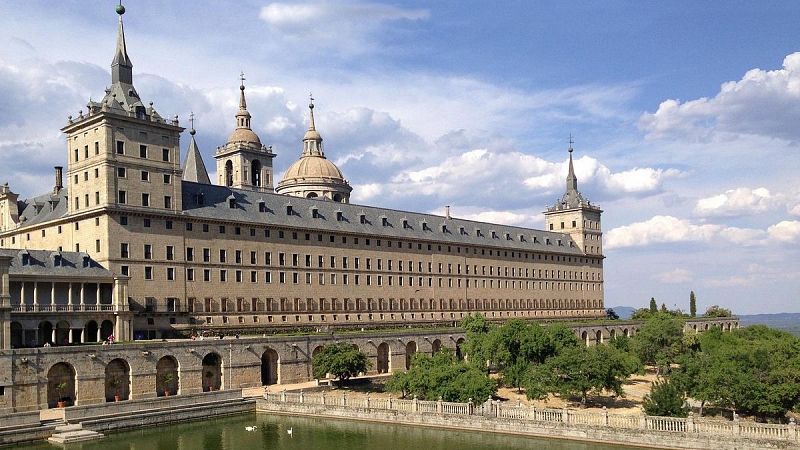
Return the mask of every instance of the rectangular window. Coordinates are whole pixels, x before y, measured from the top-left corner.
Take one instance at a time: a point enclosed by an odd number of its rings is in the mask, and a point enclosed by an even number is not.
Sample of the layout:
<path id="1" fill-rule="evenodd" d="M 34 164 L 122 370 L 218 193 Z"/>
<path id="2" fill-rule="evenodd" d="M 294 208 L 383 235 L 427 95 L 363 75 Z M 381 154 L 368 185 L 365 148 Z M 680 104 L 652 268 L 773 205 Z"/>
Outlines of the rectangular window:
<path id="1" fill-rule="evenodd" d="M 118 167 L 117 169 L 117 173 L 118 177 L 123 178 L 127 177 L 126 176 L 126 168 L 122 167 Z"/>
<path id="2" fill-rule="evenodd" d="M 175 279 L 175 268 L 169 267 L 168 266 L 166 274 L 167 278 L 167 281 L 174 281 Z"/>
<path id="3" fill-rule="evenodd" d="M 124 143 L 123 141 L 116 141 L 116 153 L 122 155 L 125 153 L 124 148 L 125 148 Z"/>
<path id="4" fill-rule="evenodd" d="M 171 196 L 165 196 L 164 199 L 164 207 L 167 209 L 171 209 L 172 207 L 171 200 Z"/>
<path id="5" fill-rule="evenodd" d="M 95 142 L 94 145 L 95 155 L 99 155 L 99 142 Z"/>
<path id="6" fill-rule="evenodd" d="M 144 181 L 149 182 L 150 180 L 149 172 L 147 171 L 142 170 L 140 175 L 141 177 L 141 181 Z"/>
<path id="7" fill-rule="evenodd" d="M 152 280 L 152 270 L 153 268 L 149 266 L 146 266 L 144 269 L 144 278 L 147 280 Z"/>
<path id="8" fill-rule="evenodd" d="M 171 184 L 171 175 L 169 174 L 164 174 L 163 176 L 163 180 L 164 184 Z"/>
<path id="9" fill-rule="evenodd" d="M 188 268 L 186 274 L 187 281 L 194 281 L 194 269 L 190 268 Z"/>
<path id="10" fill-rule="evenodd" d="M 121 191 L 118 191 L 118 203 L 123 204 L 125 204 L 127 200 L 126 193 L 127 192 L 123 190 L 119 190 Z"/>
<path id="11" fill-rule="evenodd" d="M 150 194 L 148 193 L 142 193 L 142 206 L 146 206 L 144 207 L 150 206 Z"/>
<path id="12" fill-rule="evenodd" d="M 174 260 L 174 246 L 173 246 L 169 245 L 171 246 L 166 246 L 166 258 L 169 262 L 170 261 Z"/>
<path id="13" fill-rule="evenodd" d="M 141 158 L 147 158 L 147 146 L 145 145 L 140 145 L 139 154 Z"/>
<path id="14" fill-rule="evenodd" d="M 194 249 L 191 247 L 187 247 L 186 250 L 186 259 L 189 263 L 190 262 L 194 261 Z"/>
<path id="15" fill-rule="evenodd" d="M 125 259 L 129 258 L 129 244 L 127 243 L 121 243 L 120 246 L 121 246 L 120 251 L 120 257 Z"/>
<path id="16" fill-rule="evenodd" d="M 163 150 L 162 148 L 162 161 L 167 162 L 171 161 L 170 160 L 170 153 L 169 149 L 164 148 Z"/>
<path id="17" fill-rule="evenodd" d="M 152 259 L 152 245 L 150 244 L 144 244 L 144 259 Z"/>
<path id="18" fill-rule="evenodd" d="M 204 248 L 203 251 L 203 262 L 207 263 L 210 262 L 210 249 L 208 248 Z"/>

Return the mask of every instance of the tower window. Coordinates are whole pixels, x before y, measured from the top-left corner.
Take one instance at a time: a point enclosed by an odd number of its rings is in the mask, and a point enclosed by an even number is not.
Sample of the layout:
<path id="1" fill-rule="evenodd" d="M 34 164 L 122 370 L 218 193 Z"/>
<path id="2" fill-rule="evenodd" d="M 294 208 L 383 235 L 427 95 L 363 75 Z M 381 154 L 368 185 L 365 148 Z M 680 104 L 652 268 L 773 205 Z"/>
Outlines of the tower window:
<path id="1" fill-rule="evenodd" d="M 149 182 L 150 180 L 149 173 L 150 172 L 142 170 L 144 171 L 141 171 L 141 181 L 144 181 Z"/>
<path id="2" fill-rule="evenodd" d="M 577 225 L 575 224 L 577 223 L 574 219 L 572 222 L 572 226 L 574 229 Z"/>
<path id="3" fill-rule="evenodd" d="M 124 150 L 124 141 L 116 141 L 116 153 L 121 155 L 125 153 Z"/>
<path id="4" fill-rule="evenodd" d="M 147 146 L 145 145 L 140 145 L 139 153 L 141 158 L 147 158 Z"/>
<path id="5" fill-rule="evenodd" d="M 118 167 L 117 172 L 118 177 L 123 178 L 127 177 L 126 176 L 126 168 L 122 167 Z"/>
<path id="6" fill-rule="evenodd" d="M 549 225 L 549 230 L 551 230 L 551 232 L 554 228 L 554 226 L 551 222 Z"/>
<path id="7" fill-rule="evenodd" d="M 150 206 L 150 194 L 148 193 L 142 193 L 142 206 L 146 207 Z"/>
<path id="8" fill-rule="evenodd" d="M 562 222 L 560 224 L 561 229 L 564 229 L 565 228 L 565 224 L 566 223 Z"/>
<path id="9" fill-rule="evenodd" d="M 167 162 L 171 161 L 170 160 L 170 150 L 166 148 L 162 149 L 162 161 Z"/>

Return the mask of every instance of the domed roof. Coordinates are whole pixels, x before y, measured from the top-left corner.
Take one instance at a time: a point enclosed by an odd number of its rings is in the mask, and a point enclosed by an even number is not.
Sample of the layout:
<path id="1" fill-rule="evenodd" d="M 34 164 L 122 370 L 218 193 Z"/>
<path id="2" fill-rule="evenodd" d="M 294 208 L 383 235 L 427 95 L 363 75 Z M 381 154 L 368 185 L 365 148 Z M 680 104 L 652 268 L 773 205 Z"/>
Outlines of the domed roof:
<path id="1" fill-rule="evenodd" d="M 236 142 L 244 142 L 256 144 L 261 147 L 261 142 L 259 137 L 249 128 L 236 128 L 230 135 L 227 142 L 231 143 Z"/>
<path id="2" fill-rule="evenodd" d="M 337 166 L 332 162 L 323 157 L 317 156 L 305 156 L 294 162 L 286 171 L 280 184 L 284 185 L 285 183 L 300 181 L 304 179 L 317 179 L 321 178 L 328 179 L 332 181 L 345 182 L 343 175 Z"/>

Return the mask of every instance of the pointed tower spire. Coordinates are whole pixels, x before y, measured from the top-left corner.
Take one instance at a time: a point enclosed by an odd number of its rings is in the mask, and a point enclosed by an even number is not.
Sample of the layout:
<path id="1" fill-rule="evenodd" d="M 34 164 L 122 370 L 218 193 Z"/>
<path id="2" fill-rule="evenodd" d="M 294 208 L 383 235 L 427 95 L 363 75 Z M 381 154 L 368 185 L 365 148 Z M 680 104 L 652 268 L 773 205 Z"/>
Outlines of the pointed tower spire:
<path id="1" fill-rule="evenodd" d="M 315 108 L 313 95 L 310 94 L 309 98 L 310 98 L 309 108 L 310 112 L 309 127 L 303 138 L 304 145 L 303 146 L 303 151 L 301 157 L 308 156 L 316 156 L 324 158 L 325 157 L 322 145 L 322 140 L 321 136 L 315 127 L 314 106 Z"/>
<path id="2" fill-rule="evenodd" d="M 243 71 L 240 75 L 240 93 L 239 110 L 236 115 L 237 123 L 237 128 L 251 129 L 251 116 L 247 110 L 247 106 L 246 102 L 244 81 L 245 79 Z"/>
<path id="3" fill-rule="evenodd" d="M 116 7 L 116 11 L 119 16 L 118 32 L 115 56 L 112 62 L 112 84 L 120 83 L 132 84 L 132 63 L 127 53 L 125 40 L 123 20 L 122 17 L 125 12 L 125 8 L 120 1 L 119 5 Z"/>
<path id="4" fill-rule="evenodd" d="M 191 125 L 190 134 L 191 136 L 186 158 L 183 165 L 183 180 L 193 182 L 205 184 L 212 184 L 195 139 L 194 116 L 193 111 L 190 115 L 190 121 Z"/>
<path id="5" fill-rule="evenodd" d="M 573 149 L 572 145 L 574 142 L 571 134 L 570 133 L 569 142 L 569 150 L 568 148 L 569 156 L 569 166 L 567 180 L 567 192 L 573 191 L 577 191 L 577 179 L 574 172 L 573 160 L 572 157 Z"/>
<path id="6" fill-rule="evenodd" d="M 310 119 L 309 130 L 315 130 L 315 128 L 314 107 L 313 100 L 314 102 L 313 94 L 309 94 L 310 101 L 309 105 L 310 113 Z"/>

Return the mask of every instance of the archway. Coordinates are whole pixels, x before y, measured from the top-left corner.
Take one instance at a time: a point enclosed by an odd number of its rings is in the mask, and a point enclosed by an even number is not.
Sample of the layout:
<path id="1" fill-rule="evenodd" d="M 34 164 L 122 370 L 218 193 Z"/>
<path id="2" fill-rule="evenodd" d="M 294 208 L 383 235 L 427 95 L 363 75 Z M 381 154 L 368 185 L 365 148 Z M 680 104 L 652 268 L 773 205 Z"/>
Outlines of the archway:
<path id="1" fill-rule="evenodd" d="M 411 341 L 406 344 L 406 349 L 405 353 L 406 355 L 406 359 L 405 366 L 407 370 L 410 369 L 413 359 L 414 354 L 417 352 L 417 345 L 415 341 Z"/>
<path id="2" fill-rule="evenodd" d="M 603 335 L 601 330 L 599 330 L 595 332 L 596 338 L 596 342 L 597 344 L 601 344 L 604 342 L 603 339 Z"/>
<path id="3" fill-rule="evenodd" d="M 626 328 L 624 329 L 623 330 L 623 336 L 628 337 L 630 337 L 630 333 L 628 329 Z"/>
<path id="4" fill-rule="evenodd" d="M 85 331 L 84 342 L 97 342 L 98 333 L 98 325 L 96 321 L 92 320 L 86 324 Z"/>
<path id="5" fill-rule="evenodd" d="M 64 405 L 74 405 L 77 399 L 76 392 L 76 373 L 72 365 L 64 362 L 60 362 L 52 366 L 47 373 L 48 386 L 47 391 L 47 397 L 48 407 L 51 408 L 58 406 L 58 402 L 64 402 Z"/>
<path id="6" fill-rule="evenodd" d="M 261 382 L 264 386 L 278 383 L 279 369 L 279 354 L 273 349 L 269 348 L 261 355 Z"/>
<path id="7" fill-rule="evenodd" d="M 455 355 L 458 361 L 462 361 L 465 359 L 465 355 L 463 352 L 463 344 L 465 343 L 465 339 L 463 338 L 459 338 L 456 342 L 456 344 Z"/>
<path id="8" fill-rule="evenodd" d="M 587 347 L 589 344 L 589 340 L 588 333 L 585 331 L 583 331 L 581 335 L 581 339 Z"/>
<path id="9" fill-rule="evenodd" d="M 254 160 L 251 164 L 251 183 L 253 186 L 260 187 L 261 185 L 261 164 L 259 160 Z"/>
<path id="10" fill-rule="evenodd" d="M 610 332 L 610 339 L 613 340 L 616 338 L 616 329 L 611 329 Z"/>
<path id="11" fill-rule="evenodd" d="M 219 390 L 222 386 L 222 368 L 221 370 L 222 360 L 219 354 L 211 352 L 205 356 L 202 361 L 202 378 L 203 376 L 202 385 L 203 391 L 210 391 Z"/>
<path id="12" fill-rule="evenodd" d="M 228 186 L 232 186 L 233 184 L 233 166 L 232 161 L 228 160 L 225 165 L 225 185 Z"/>
<path id="13" fill-rule="evenodd" d="M 55 345 L 68 345 L 70 340 L 70 326 L 69 322 L 65 321 L 59 321 L 56 326 L 56 340 Z"/>
<path id="14" fill-rule="evenodd" d="M 39 341 L 39 346 L 43 345 L 47 343 L 53 344 L 52 339 L 53 325 L 48 321 L 43 321 L 38 325 Z"/>
<path id="15" fill-rule="evenodd" d="M 384 342 L 377 346 L 377 372 L 380 374 L 389 372 L 390 360 L 390 355 L 389 348 L 388 344 Z"/>
<path id="16" fill-rule="evenodd" d="M 175 357 L 168 355 L 159 359 L 156 365 L 157 378 L 156 383 L 156 390 L 157 396 L 166 396 L 179 394 L 180 390 L 180 385 L 178 363 Z"/>
<path id="17" fill-rule="evenodd" d="M 112 360 L 106 365 L 105 372 L 105 397 L 107 402 L 111 401 L 128 400 L 130 395 L 130 367 L 126 360 L 117 358 Z"/>
<path id="18" fill-rule="evenodd" d="M 100 331 L 100 336 L 101 340 L 106 340 L 113 335 L 114 325 L 112 321 L 108 320 L 104 320 L 101 324 Z"/>
<path id="19" fill-rule="evenodd" d="M 18 322 L 10 322 L 11 344 L 11 348 L 19 348 L 23 347 L 24 343 L 24 333 L 22 325 Z"/>
<path id="20" fill-rule="evenodd" d="M 441 343 L 440 339 L 435 339 L 432 343 L 432 354 L 434 354 L 440 351 L 441 349 Z"/>
<path id="21" fill-rule="evenodd" d="M 311 192 L 306 195 L 306 198 L 311 199 L 317 198 L 318 196 L 318 194 L 314 192 Z"/>
<path id="22" fill-rule="evenodd" d="M 333 201 L 336 202 L 340 202 L 340 204 L 343 200 L 343 198 L 341 194 L 337 193 L 333 195 Z"/>

